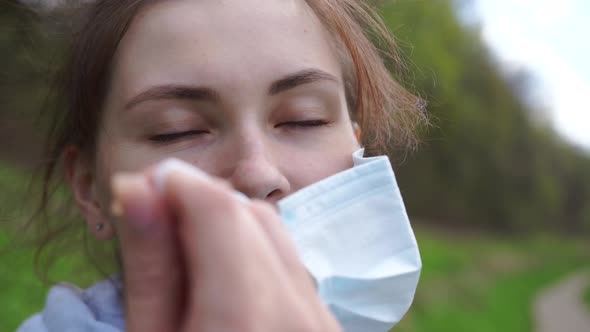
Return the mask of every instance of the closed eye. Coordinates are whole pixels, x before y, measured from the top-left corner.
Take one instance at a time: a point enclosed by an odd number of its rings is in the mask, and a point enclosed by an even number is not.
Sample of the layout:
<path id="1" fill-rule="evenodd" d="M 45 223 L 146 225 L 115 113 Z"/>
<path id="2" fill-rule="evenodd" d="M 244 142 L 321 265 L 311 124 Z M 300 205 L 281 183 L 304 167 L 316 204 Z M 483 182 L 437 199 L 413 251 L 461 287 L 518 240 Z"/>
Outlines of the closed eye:
<path id="1" fill-rule="evenodd" d="M 181 140 L 182 139 L 190 137 L 209 133 L 209 131 L 203 130 L 192 130 L 188 131 L 176 132 L 154 135 L 149 137 L 149 140 L 156 143 L 169 143 Z"/>
<path id="2" fill-rule="evenodd" d="M 292 127 L 315 127 L 324 126 L 329 124 L 330 123 L 324 120 L 308 120 L 306 121 L 293 121 L 283 122 L 276 125 L 275 127 L 281 127 L 285 126 Z"/>

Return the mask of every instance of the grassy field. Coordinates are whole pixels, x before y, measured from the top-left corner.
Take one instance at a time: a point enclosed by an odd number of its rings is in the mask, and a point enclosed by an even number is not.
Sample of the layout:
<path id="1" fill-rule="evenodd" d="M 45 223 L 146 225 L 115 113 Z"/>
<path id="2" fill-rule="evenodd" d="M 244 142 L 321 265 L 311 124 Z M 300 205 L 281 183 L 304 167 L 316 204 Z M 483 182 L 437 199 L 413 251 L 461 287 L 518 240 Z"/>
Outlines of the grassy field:
<path id="1" fill-rule="evenodd" d="M 26 196 L 30 174 L 0 164 L 0 286 L 0 297 L 2 305 L 0 307 L 0 331 L 14 331 L 25 318 L 38 311 L 43 307 L 45 297 L 48 287 L 37 278 L 33 267 L 34 249 L 20 244 L 22 236 L 14 232 L 20 222 L 26 220 L 26 216 L 32 212 L 32 206 L 30 198 Z M 81 271 L 82 267 L 76 259 L 74 254 L 57 262 L 50 276 L 57 280 L 70 280 L 87 284 L 93 273 L 92 271 Z"/>
<path id="2" fill-rule="evenodd" d="M 16 328 L 16 324 L 28 314 L 41 308 L 43 302 L 45 287 L 36 279 L 32 270 L 32 256 L 30 251 L 17 250 L 10 242 L 9 231 L 12 227 L 14 222 L 23 216 L 16 214 L 21 209 L 20 204 L 23 198 L 25 186 L 25 175 L 5 166 L 0 168 L 0 278 L 0 297 L 2 304 L 0 311 L 0 331 L 12 331 Z"/>
<path id="3" fill-rule="evenodd" d="M 443 231 L 417 227 L 416 232 L 423 256 L 424 269 L 414 304 L 409 313 L 393 331 L 412 332 L 450 331 L 455 332 L 489 331 L 518 332 L 531 331 L 530 305 L 537 291 L 568 273 L 590 264 L 590 244 L 586 244 L 580 239 L 565 239 L 548 235 L 534 235 L 505 237 L 474 233 Z M 0 256 L 0 298 L 2 302 L 0 309 L 0 331 L 13 331 L 23 319 L 42 308 L 47 287 L 36 279 L 32 265 L 33 256 L 31 249 L 21 249 L 10 243 L 9 223 L 0 226 L 0 248 L 5 249 Z M 22 203 L 27 204 L 22 195 L 26 174 L 6 167 L 0 167 L 0 218 L 4 221 L 16 221 L 23 216 L 16 211 L 27 211 Z M 52 275 L 57 279 L 79 280 L 80 272 L 73 261 L 61 261 Z M 586 294 L 586 302 L 590 299 L 589 290 Z"/>
<path id="4" fill-rule="evenodd" d="M 589 312 L 590 310 L 590 285 L 588 285 L 584 293 L 584 301 Z"/>
<path id="5" fill-rule="evenodd" d="M 424 271 L 413 307 L 395 331 L 450 331 L 459 332 L 476 331 L 481 332 L 492 331 L 519 332 L 532 330 L 531 304 L 537 292 L 566 274 L 590 264 L 590 245 L 581 239 L 562 239 L 558 237 L 543 235 L 520 237 L 504 237 L 476 234 L 451 235 L 447 232 L 418 229 L 416 231 L 421 246 L 424 264 Z"/>

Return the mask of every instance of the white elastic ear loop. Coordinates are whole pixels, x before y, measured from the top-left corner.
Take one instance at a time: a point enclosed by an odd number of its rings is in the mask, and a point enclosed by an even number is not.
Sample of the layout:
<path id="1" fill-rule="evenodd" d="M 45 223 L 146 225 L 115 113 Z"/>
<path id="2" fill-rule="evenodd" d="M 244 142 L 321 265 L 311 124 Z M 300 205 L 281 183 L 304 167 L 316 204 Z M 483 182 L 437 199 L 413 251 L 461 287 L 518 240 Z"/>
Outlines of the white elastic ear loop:
<path id="1" fill-rule="evenodd" d="M 160 193 L 164 192 L 167 177 L 173 172 L 180 172 L 190 176 L 197 177 L 206 181 L 210 181 L 210 176 L 197 167 L 179 159 L 173 158 L 169 158 L 160 163 L 157 167 L 154 173 L 154 183 L 155 187 Z M 233 193 L 237 200 L 245 203 L 250 202 L 250 199 L 243 193 L 234 190 Z"/>

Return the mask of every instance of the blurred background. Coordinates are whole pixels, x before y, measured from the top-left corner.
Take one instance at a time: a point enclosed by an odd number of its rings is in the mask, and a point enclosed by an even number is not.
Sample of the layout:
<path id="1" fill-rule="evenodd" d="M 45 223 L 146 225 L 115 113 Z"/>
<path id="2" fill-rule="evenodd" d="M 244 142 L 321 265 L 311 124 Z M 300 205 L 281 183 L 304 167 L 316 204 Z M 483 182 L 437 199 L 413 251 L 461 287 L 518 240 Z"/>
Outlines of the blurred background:
<path id="1" fill-rule="evenodd" d="M 590 265 L 590 114 L 587 99 L 590 95 L 590 2 L 583 0 L 392 0 L 376 1 L 388 25 L 395 35 L 408 64 L 407 86 L 428 100 L 433 126 L 422 133 L 422 143 L 417 152 L 400 155 L 391 151 L 399 181 L 423 255 L 424 269 L 413 307 L 394 331 L 542 331 L 544 322 L 541 307 L 550 306 L 551 320 L 565 319 L 562 312 L 574 305 L 581 314 L 590 315 L 590 287 L 587 278 Z M 34 276 L 32 251 L 12 241 L 15 225 L 35 207 L 28 200 L 26 189 L 40 157 L 45 119 L 39 112 L 51 85 L 51 75 L 59 65 L 65 42 L 62 32 L 69 22 L 68 13 L 55 5 L 59 1 L 0 1 L 0 212 L 0 331 L 13 331 L 24 318 L 41 309 L 47 288 Z M 63 256 L 52 272 L 53 279 L 80 282 L 70 256 Z M 566 319 L 560 332 L 590 331 L 590 325 L 577 325 Z M 585 278 L 572 290 L 564 286 L 581 273 Z M 551 296 L 562 291 L 562 297 Z"/>

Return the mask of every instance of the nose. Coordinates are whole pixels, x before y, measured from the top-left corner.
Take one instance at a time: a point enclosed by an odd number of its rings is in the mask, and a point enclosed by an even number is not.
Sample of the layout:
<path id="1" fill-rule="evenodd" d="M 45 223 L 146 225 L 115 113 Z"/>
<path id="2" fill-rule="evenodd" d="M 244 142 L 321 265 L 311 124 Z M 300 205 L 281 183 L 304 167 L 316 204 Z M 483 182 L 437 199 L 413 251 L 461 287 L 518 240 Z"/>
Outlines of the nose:
<path id="1" fill-rule="evenodd" d="M 287 195 L 290 189 L 289 182 L 273 159 L 273 156 L 266 149 L 262 148 L 259 143 L 256 148 L 252 148 L 246 149 L 246 153 L 241 154 L 240 158 L 236 162 L 233 171 L 229 180 L 235 189 L 243 193 L 251 198 L 265 200 L 271 203 L 275 203 L 280 199 Z"/>

